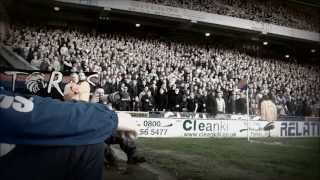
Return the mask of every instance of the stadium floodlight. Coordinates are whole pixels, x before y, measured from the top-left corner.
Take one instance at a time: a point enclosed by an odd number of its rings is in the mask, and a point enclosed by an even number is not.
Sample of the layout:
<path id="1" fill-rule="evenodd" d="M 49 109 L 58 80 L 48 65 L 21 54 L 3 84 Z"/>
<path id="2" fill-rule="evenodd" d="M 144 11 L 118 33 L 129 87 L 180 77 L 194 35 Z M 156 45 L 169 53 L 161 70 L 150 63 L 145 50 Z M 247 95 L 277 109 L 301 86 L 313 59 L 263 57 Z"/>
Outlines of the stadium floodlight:
<path id="1" fill-rule="evenodd" d="M 137 28 L 141 26 L 141 24 L 137 24 L 139 23 L 135 24 L 135 25 Z"/>
<path id="2" fill-rule="evenodd" d="M 109 19 L 109 17 L 105 16 L 100 16 L 99 19 L 102 20 L 108 21 Z"/>
<path id="3" fill-rule="evenodd" d="M 286 53 L 285 58 L 290 58 L 290 56 L 291 55 L 287 54 Z"/>
<path id="4" fill-rule="evenodd" d="M 267 46 L 269 43 L 266 41 L 264 41 L 263 44 L 265 46 Z"/>
<path id="5" fill-rule="evenodd" d="M 316 51 L 316 49 L 311 49 L 311 51 L 310 49 L 311 53 L 315 53 Z"/>
<path id="6" fill-rule="evenodd" d="M 251 37 L 251 40 L 254 41 L 259 41 L 259 38 L 257 37 Z"/>
<path id="7" fill-rule="evenodd" d="M 208 37 L 212 34 L 209 33 L 205 33 L 205 36 Z"/>
<path id="8" fill-rule="evenodd" d="M 60 11 L 60 7 L 56 6 L 54 6 L 53 10 L 54 8 L 54 11 Z"/>

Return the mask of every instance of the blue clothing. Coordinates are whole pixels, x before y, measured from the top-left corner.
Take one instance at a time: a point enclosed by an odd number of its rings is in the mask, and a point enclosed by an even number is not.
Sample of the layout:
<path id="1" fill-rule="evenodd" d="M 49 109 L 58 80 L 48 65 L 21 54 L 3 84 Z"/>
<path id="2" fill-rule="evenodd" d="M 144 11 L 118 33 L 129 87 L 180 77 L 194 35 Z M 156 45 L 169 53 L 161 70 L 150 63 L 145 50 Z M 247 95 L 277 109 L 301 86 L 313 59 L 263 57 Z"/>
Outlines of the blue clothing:
<path id="1" fill-rule="evenodd" d="M 100 180 L 104 179 L 104 143 L 99 143 L 99 144 L 75 146 L 43 146 L 21 145 L 16 146 L 13 150 L 6 155 L 0 158 L 0 179 L 3 180 Z"/>
<path id="2" fill-rule="evenodd" d="M 22 145 L 34 145 L 57 146 L 71 146 L 86 145 L 102 143 L 114 133 L 118 124 L 118 119 L 116 113 L 106 108 L 104 105 L 96 103 L 76 102 L 66 102 L 49 98 L 45 98 L 37 96 L 33 96 L 29 98 L 22 97 L 10 92 L 4 90 L 0 88 L 0 143 L 4 143 Z"/>

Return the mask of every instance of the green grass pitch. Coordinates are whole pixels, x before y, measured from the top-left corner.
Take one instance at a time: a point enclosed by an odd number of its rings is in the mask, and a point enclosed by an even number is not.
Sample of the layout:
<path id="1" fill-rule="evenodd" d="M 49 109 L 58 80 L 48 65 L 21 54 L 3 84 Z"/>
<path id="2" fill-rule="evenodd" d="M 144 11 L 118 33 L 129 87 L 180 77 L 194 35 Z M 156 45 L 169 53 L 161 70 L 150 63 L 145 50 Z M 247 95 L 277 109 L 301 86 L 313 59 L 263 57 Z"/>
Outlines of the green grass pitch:
<path id="1" fill-rule="evenodd" d="M 139 138 L 138 143 L 139 151 L 144 155 L 149 163 L 155 166 L 165 169 L 180 180 L 192 180 L 235 179 L 320 179 L 320 138 L 278 139 L 274 138 L 258 139 L 252 139 L 251 143 L 244 139 L 220 139 L 216 138 L 202 139 L 174 138 Z"/>

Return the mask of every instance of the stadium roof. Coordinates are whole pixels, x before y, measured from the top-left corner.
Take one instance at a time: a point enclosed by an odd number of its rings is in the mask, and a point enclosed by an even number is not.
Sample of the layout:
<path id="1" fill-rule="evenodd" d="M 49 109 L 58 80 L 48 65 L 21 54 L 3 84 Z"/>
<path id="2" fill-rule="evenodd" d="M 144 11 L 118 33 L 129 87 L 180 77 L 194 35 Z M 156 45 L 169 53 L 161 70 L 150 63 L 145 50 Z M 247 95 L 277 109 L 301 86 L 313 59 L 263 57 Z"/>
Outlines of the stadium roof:
<path id="1" fill-rule="evenodd" d="M 300 4 L 308 5 L 309 6 L 320 7 L 320 1 L 318 0 L 289 0 Z"/>

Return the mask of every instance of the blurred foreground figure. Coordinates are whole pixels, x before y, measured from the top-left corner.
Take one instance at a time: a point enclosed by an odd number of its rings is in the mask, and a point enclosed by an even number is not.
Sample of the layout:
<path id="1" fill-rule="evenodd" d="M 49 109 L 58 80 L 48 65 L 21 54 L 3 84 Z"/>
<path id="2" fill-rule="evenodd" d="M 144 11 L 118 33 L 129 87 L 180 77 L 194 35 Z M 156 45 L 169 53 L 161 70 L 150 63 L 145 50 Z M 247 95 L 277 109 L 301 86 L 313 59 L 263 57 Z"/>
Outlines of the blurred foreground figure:
<path id="1" fill-rule="evenodd" d="M 0 88 L 0 143 L 16 144 L 16 148 L 0 158 L 0 180 L 67 180 L 101 180 L 103 176 L 104 141 L 114 134 L 116 129 L 124 131 L 134 131 L 130 126 L 130 122 L 124 118 L 100 104 L 96 104 L 81 102 L 75 102 L 71 101 L 65 102 L 48 98 L 44 98 L 36 96 L 29 98 L 22 97 L 6 91 Z"/>
<path id="2" fill-rule="evenodd" d="M 136 137 L 137 135 L 135 131 L 117 131 L 117 132 L 111 135 L 111 137 L 105 140 L 106 145 L 105 148 L 105 158 L 107 163 L 114 166 L 115 162 L 116 164 L 114 155 L 111 150 L 110 145 L 115 144 L 119 144 L 121 149 L 127 156 L 127 163 L 130 164 L 134 164 L 138 163 L 145 162 L 145 158 L 137 155 Z M 93 103 L 100 103 L 104 104 L 108 106 L 108 98 L 109 97 L 104 94 L 104 90 L 101 88 L 97 88 L 99 89 L 96 89 L 91 99 L 92 104 Z M 122 112 L 118 113 L 122 116 L 127 117 L 124 119 L 131 119 L 131 115 Z M 129 122 L 132 123 L 129 127 L 133 127 L 135 126 L 134 121 Z"/>

